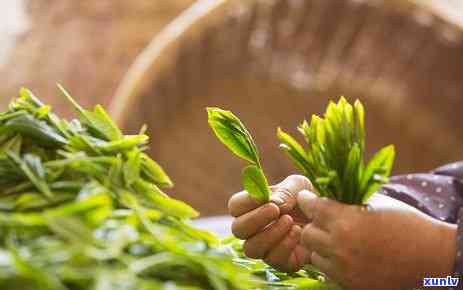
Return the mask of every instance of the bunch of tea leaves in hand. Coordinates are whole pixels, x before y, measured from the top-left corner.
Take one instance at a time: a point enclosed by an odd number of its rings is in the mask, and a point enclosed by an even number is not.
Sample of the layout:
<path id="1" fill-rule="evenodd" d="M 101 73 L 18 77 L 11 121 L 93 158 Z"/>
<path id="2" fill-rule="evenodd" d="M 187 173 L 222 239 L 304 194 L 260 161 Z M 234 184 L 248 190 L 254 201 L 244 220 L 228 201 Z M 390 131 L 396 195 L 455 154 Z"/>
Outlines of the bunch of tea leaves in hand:
<path id="1" fill-rule="evenodd" d="M 230 256 L 218 247 L 218 242 L 213 235 L 192 227 L 187 219 L 197 216 L 197 212 L 185 203 L 168 197 L 160 188 L 172 186 L 172 182 L 160 166 L 144 152 L 149 138 L 141 132 L 137 135 L 124 135 L 100 105 L 90 111 L 81 107 L 63 90 L 78 112 L 79 120 L 67 121 L 52 113 L 50 107 L 42 103 L 29 90 L 21 89 L 19 98 L 11 103 L 8 110 L 0 114 L 0 288 L 5 290 L 22 289 L 46 290 L 169 289 L 197 290 L 201 289 L 242 290 L 254 289 L 258 282 L 248 269 L 233 262 Z"/>
<path id="2" fill-rule="evenodd" d="M 231 112 L 217 108 L 207 108 L 208 116 L 208 122 L 218 139 L 231 150 L 234 154 L 251 163 L 251 164 L 243 169 L 242 174 L 242 182 L 244 187 L 253 198 L 260 202 L 267 202 L 270 197 L 270 191 L 268 182 L 262 168 L 257 148 L 251 135 L 240 119 Z"/>
<path id="3" fill-rule="evenodd" d="M 364 108 L 360 101 L 356 101 L 352 107 L 342 96 L 338 103 L 330 102 L 323 118 L 313 114 L 310 124 L 305 120 L 298 128 L 307 142 L 306 149 L 292 137 L 279 128 L 277 134 L 281 143 L 280 147 L 284 150 L 296 165 L 313 183 L 320 196 L 328 197 L 349 204 L 360 204 L 365 202 L 387 179 L 391 172 L 395 155 L 395 151 L 392 145 L 385 147 L 378 151 L 365 166 L 364 161 L 365 136 L 364 115 Z"/>

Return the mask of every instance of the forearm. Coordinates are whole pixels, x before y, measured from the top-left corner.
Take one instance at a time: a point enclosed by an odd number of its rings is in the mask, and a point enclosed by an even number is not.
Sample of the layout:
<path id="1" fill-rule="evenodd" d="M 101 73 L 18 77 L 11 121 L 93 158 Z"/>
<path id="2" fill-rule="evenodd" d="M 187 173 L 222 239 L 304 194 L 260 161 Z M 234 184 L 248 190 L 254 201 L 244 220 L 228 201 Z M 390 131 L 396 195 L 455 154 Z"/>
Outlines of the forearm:
<path id="1" fill-rule="evenodd" d="M 445 277 L 449 275 L 453 275 L 454 268 L 455 264 L 456 252 L 457 252 L 456 248 L 457 230 L 457 225 L 443 222 L 438 222 L 438 232 L 435 238 L 440 239 L 440 246 L 432 250 L 432 256 L 434 256 L 432 260 L 435 265 L 434 272 L 430 273 L 431 277 Z"/>
<path id="2" fill-rule="evenodd" d="M 438 228 L 441 230 L 433 237 L 426 235 L 433 239 L 436 238 L 440 239 L 439 247 L 433 250 L 429 255 L 431 260 L 427 263 L 433 263 L 435 266 L 432 273 L 423 273 L 429 277 L 445 277 L 450 276 L 462 278 L 461 274 L 463 271 L 463 259 L 462 255 L 463 247 L 463 162 L 459 162 L 441 167 L 427 174 L 414 174 L 392 177 L 390 183 L 382 188 L 381 193 L 385 194 L 413 206 L 428 215 L 436 219 L 435 222 L 440 224 Z M 459 284 L 455 289 L 463 289 L 463 280 Z"/>

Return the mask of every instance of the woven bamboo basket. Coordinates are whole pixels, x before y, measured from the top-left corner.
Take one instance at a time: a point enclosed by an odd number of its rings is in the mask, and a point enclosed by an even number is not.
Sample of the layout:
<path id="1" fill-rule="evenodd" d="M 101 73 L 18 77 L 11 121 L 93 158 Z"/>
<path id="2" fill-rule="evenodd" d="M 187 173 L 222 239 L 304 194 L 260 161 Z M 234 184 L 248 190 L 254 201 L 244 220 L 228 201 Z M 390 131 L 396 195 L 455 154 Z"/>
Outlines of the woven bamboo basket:
<path id="1" fill-rule="evenodd" d="M 206 216 L 226 212 L 226 201 L 232 192 L 240 190 L 240 171 L 244 164 L 218 143 L 207 124 L 205 106 L 218 106 L 235 111 L 253 132 L 263 157 L 263 166 L 273 183 L 296 170 L 279 150 L 275 132 L 278 125 L 296 134 L 296 125 L 314 113 L 321 113 L 329 100 L 343 95 L 350 99 L 360 98 L 367 109 L 367 145 L 369 153 L 388 143 L 396 144 L 398 151 L 395 173 L 428 170 L 440 164 L 463 157 L 463 129 L 461 113 L 463 106 L 463 46 L 462 29 L 447 17 L 413 1 L 307 0 L 203 0 L 197 2 L 162 31 L 136 59 L 118 90 L 111 109 L 124 129 L 136 131 L 144 122 L 148 124 L 153 143 L 151 154 L 159 160 L 176 182 L 174 195 L 192 204 Z"/>
<path id="2" fill-rule="evenodd" d="M 30 0 L 0 1 L 0 73 L 2 80 L 0 87 L 0 110 L 6 109 L 11 97 L 16 96 L 20 86 L 28 87 L 61 114 L 67 116 L 73 116 L 73 110 L 57 89 L 56 81 L 65 86 L 82 105 L 89 106 L 100 104 L 107 106 L 119 83 L 134 59 L 150 41 L 154 33 L 158 32 L 185 8 L 192 4 L 195 0 L 78 0 L 48 0 L 44 1 Z"/>

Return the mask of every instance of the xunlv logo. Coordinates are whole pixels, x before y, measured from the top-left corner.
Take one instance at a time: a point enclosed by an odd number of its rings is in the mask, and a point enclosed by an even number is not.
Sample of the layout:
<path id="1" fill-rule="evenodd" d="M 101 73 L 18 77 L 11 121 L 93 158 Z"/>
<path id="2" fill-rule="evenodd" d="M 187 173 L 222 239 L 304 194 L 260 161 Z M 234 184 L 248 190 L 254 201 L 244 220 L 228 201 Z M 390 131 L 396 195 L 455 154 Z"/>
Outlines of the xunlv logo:
<path id="1" fill-rule="evenodd" d="M 426 287 L 440 286 L 441 287 L 453 287 L 457 286 L 459 282 L 459 278 L 454 278 L 450 276 L 445 277 L 447 278 L 431 278 L 433 277 L 427 278 L 423 278 L 423 286 Z"/>

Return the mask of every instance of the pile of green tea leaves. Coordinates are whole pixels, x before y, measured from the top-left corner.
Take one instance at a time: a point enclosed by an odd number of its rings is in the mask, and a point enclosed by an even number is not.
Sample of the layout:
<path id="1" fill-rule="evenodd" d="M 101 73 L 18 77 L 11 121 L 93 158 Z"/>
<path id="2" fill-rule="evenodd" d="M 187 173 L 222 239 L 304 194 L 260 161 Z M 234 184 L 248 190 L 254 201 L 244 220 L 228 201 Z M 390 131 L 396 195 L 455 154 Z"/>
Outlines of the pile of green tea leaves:
<path id="1" fill-rule="evenodd" d="M 240 245 L 232 241 L 222 244 L 210 233 L 193 228 L 188 221 L 198 213 L 185 203 L 168 197 L 160 188 L 172 186 L 172 182 L 159 165 L 144 153 L 148 145 L 148 137 L 142 131 L 136 135 L 123 135 L 101 106 L 97 106 L 91 111 L 82 108 L 61 88 L 79 114 L 79 120 L 67 121 L 52 113 L 50 107 L 42 103 L 28 89 L 21 89 L 19 98 L 12 102 L 6 112 L 0 114 L 0 289 L 5 290 L 75 290 L 92 289 L 96 290 L 133 289 L 197 290 L 202 289 L 225 290 L 274 289 L 312 289 L 313 284 L 317 289 L 325 287 L 320 281 L 306 278 L 312 276 L 308 270 L 290 275 L 276 272 L 259 261 L 245 259 L 240 250 Z"/>
<path id="2" fill-rule="evenodd" d="M 254 275 L 259 277 L 266 282 L 263 288 L 267 290 L 280 290 L 284 289 L 299 290 L 341 290 L 341 288 L 332 281 L 328 281 L 326 276 L 314 267 L 310 265 L 306 265 L 303 269 L 293 273 L 288 273 L 280 272 L 267 265 L 261 260 L 250 259 L 245 256 L 243 249 L 243 241 L 231 237 L 222 241 L 222 249 L 225 249 L 230 255 L 234 257 L 234 262 L 252 271 Z"/>

